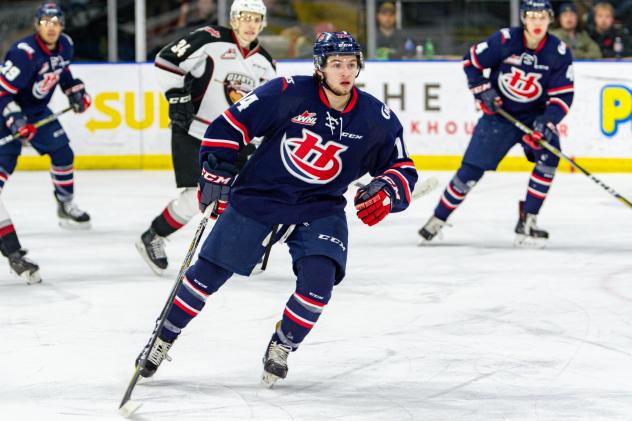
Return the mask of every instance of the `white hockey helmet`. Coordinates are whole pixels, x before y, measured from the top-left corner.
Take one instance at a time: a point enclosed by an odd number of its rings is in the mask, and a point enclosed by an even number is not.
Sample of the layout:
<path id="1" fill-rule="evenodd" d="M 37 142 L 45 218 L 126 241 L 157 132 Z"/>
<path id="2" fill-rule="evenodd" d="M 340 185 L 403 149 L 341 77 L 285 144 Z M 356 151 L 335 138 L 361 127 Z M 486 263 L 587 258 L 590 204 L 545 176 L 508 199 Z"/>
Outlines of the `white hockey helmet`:
<path id="1" fill-rule="evenodd" d="M 234 0 L 231 6 L 230 13 L 230 20 L 234 20 L 238 18 L 242 12 L 247 12 L 254 13 L 262 15 L 262 28 L 266 26 L 267 22 L 266 17 L 266 7 L 262 0 Z"/>

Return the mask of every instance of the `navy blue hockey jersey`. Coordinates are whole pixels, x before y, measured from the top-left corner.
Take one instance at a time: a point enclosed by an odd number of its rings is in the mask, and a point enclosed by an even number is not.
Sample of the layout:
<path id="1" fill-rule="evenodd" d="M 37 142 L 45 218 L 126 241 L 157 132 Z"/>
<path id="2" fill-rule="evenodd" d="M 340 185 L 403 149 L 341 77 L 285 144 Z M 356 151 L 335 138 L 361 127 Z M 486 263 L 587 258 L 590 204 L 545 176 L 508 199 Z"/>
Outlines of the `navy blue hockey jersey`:
<path id="1" fill-rule="evenodd" d="M 256 138 L 263 137 L 262 143 L 240 173 L 232 189 L 229 201 L 239 212 L 264 223 L 294 224 L 306 222 L 342 211 L 346 203 L 343 196 L 349 184 L 367 173 L 384 180 L 394 193 L 392 199 L 392 212 L 403 211 L 410 202 L 417 176 L 414 164 L 407 153 L 402 134 L 403 128 L 395 115 L 384 103 L 354 87 L 349 102 L 342 112 L 332 109 L 322 88 L 313 76 L 297 76 L 275 79 L 258 88 L 228 109 L 209 126 L 202 142 L 200 157 L 203 163 L 211 153 L 221 160 L 234 162 L 239 150 Z"/>
<path id="2" fill-rule="evenodd" d="M 45 110 L 58 83 L 61 85 L 62 89 L 72 85 L 73 78 L 69 68 L 73 55 L 74 48 L 71 38 L 64 34 L 60 36 L 57 47 L 54 51 L 49 50 L 42 41 L 39 36 L 35 34 L 24 38 L 14 43 L 6 55 L 4 64 L 0 71 L 0 113 L 9 102 L 15 101 L 28 116 Z"/>
<path id="3" fill-rule="evenodd" d="M 483 75 L 484 69 L 490 69 L 489 79 L 503 99 L 503 108 L 518 119 L 532 119 L 536 116 L 544 115 L 555 124 L 559 123 L 568 112 L 572 104 L 574 88 L 574 81 L 572 65 L 572 56 L 569 48 L 555 36 L 547 34 L 535 50 L 526 47 L 522 27 L 503 28 L 485 41 L 473 45 L 464 57 L 464 68 L 470 88 L 480 85 L 488 80 Z"/>

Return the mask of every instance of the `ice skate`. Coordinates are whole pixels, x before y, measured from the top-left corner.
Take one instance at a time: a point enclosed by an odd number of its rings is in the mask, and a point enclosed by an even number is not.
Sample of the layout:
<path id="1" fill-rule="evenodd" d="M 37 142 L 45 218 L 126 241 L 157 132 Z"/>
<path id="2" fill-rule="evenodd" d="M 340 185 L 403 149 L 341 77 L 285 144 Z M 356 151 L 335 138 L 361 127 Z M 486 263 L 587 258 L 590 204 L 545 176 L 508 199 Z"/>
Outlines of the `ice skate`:
<path id="1" fill-rule="evenodd" d="M 168 266 L 168 262 L 165 250 L 164 238 L 160 236 L 151 228 L 150 228 L 141 235 L 140 239 L 136 243 L 136 247 L 138 251 L 154 273 L 158 275 L 162 275 Z"/>
<path id="2" fill-rule="evenodd" d="M 288 370 L 287 361 L 288 356 L 292 349 L 291 347 L 271 340 L 264 355 L 263 360 L 264 369 L 261 380 L 263 385 L 271 389 L 278 379 L 284 379 L 287 375 Z"/>
<path id="3" fill-rule="evenodd" d="M 422 245 L 432 240 L 436 236 L 440 233 L 446 222 L 440 219 L 433 215 L 427 222 L 418 232 L 421 237 L 419 241 L 418 245 Z M 441 238 L 441 235 L 438 236 Z"/>
<path id="4" fill-rule="evenodd" d="M 519 247 L 527 247 L 544 248 L 549 237 L 548 232 L 537 227 L 537 215 L 529 214 L 524 211 L 524 201 L 519 201 L 519 219 L 515 229 L 516 237 L 514 241 L 514 246 Z"/>
<path id="5" fill-rule="evenodd" d="M 172 346 L 174 342 L 169 342 L 158 337 L 157 337 L 151 349 L 148 348 L 149 343 L 145 346 L 143 350 L 136 360 L 136 366 L 139 367 L 142 360 L 145 366 L 141 366 L 139 373 L 142 377 L 147 378 L 152 377 L 164 359 L 171 361 L 171 359 L 168 355 L 168 351 Z"/>
<path id="6" fill-rule="evenodd" d="M 61 201 L 56 197 L 58 205 L 57 215 L 58 215 L 60 227 L 71 230 L 85 230 L 90 229 L 91 225 L 89 214 L 78 208 L 76 204 L 72 201 Z"/>
<path id="7" fill-rule="evenodd" d="M 41 278 L 38 265 L 26 257 L 27 251 L 22 249 L 8 255 L 8 258 L 11 271 L 27 282 L 27 284 L 41 283 Z"/>

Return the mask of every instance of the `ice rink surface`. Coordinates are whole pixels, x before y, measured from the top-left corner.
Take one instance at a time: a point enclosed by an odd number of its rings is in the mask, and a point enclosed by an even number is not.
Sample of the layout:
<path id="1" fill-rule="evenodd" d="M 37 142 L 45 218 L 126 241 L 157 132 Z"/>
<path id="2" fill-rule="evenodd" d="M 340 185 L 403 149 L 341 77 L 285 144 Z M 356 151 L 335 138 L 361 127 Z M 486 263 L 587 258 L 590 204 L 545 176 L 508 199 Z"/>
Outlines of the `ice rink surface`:
<path id="1" fill-rule="evenodd" d="M 417 248 L 417 231 L 430 215 L 450 173 L 434 173 L 441 181 L 438 190 L 414 202 L 406 213 L 391 215 L 374 229 L 364 226 L 351 213 L 348 274 L 302 348 L 291 356 L 289 377 L 270 391 L 260 386 L 261 356 L 295 282 L 286 246 L 275 246 L 268 271 L 254 278 L 235 277 L 207 301 L 206 309 L 187 327 L 154 379 L 137 387 L 132 398 L 144 404 L 133 418 L 139 420 L 539 420 L 632 420 L 632 212 L 580 174 L 559 174 L 538 222 L 552 234 L 549 246 L 542 250 L 512 248 L 518 201 L 524 194 L 528 173 L 487 174 L 452 218 L 441 242 Z M 93 230 L 85 232 L 65 232 L 58 227 L 48 173 L 16 173 L 1 195 L 13 218 L 22 242 L 40 266 L 44 283 L 30 286 L 10 276 L 4 258 L 0 264 L 0 418 L 4 420 L 117 420 L 117 407 L 133 371 L 133 361 L 142 348 L 169 293 L 198 221 L 173 235 L 167 246 L 171 264 L 166 277 L 154 276 L 136 252 L 134 243 L 175 192 L 171 172 L 78 172 L 77 203 L 92 214 Z M 632 175 L 599 175 L 629 199 L 632 195 Z"/>

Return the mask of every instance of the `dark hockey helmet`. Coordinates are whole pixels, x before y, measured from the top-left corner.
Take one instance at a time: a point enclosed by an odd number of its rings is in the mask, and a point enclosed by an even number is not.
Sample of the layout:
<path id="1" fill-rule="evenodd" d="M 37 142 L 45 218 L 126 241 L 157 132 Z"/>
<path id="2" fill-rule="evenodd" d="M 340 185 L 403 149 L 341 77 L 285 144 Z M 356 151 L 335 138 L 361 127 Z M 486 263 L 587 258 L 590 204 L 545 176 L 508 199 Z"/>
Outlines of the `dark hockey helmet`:
<path id="1" fill-rule="evenodd" d="M 520 16 L 523 21 L 526 15 L 526 12 L 531 11 L 545 11 L 549 13 L 551 20 L 554 18 L 554 12 L 550 0 L 522 0 L 520 7 Z"/>
<path id="2" fill-rule="evenodd" d="M 339 32 L 322 32 L 317 38 L 313 48 L 314 65 L 316 70 L 320 70 L 324 67 L 328 56 L 341 55 L 355 55 L 358 59 L 360 69 L 364 69 L 364 60 L 360 45 L 353 37 L 352 35 L 345 31 Z"/>
<path id="3" fill-rule="evenodd" d="M 36 10 L 35 21 L 37 25 L 44 18 L 51 18 L 56 17 L 63 27 L 65 24 L 65 18 L 60 6 L 53 2 L 45 2 Z"/>

